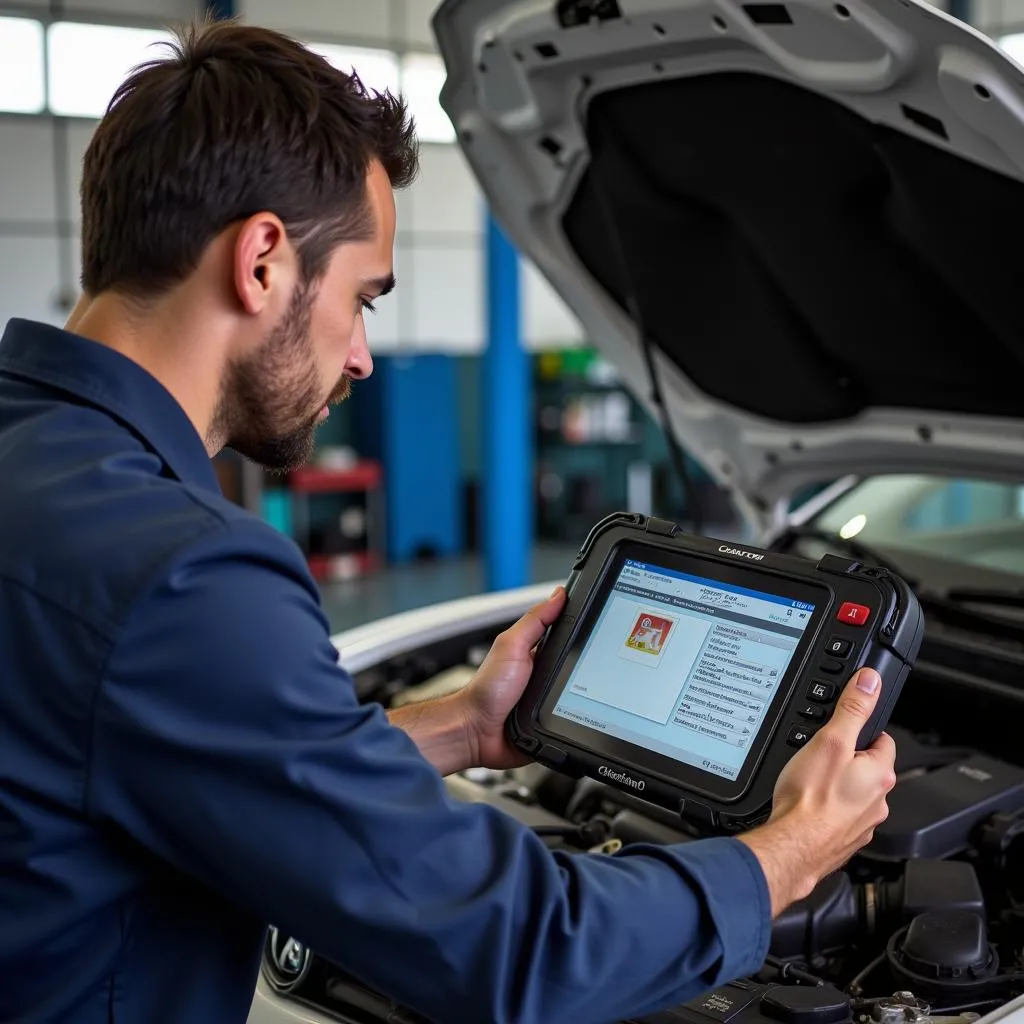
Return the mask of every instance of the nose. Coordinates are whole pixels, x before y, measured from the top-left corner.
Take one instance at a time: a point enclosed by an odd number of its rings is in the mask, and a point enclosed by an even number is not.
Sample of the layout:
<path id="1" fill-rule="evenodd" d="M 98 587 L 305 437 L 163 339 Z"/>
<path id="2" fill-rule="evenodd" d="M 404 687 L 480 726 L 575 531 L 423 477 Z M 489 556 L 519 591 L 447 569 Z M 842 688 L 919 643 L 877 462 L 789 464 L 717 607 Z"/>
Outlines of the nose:
<path id="1" fill-rule="evenodd" d="M 353 334 L 348 358 L 345 368 L 346 373 L 353 379 L 360 380 L 368 378 L 373 373 L 373 361 L 368 346 L 366 336 L 365 325 L 362 315 L 357 320 Z"/>

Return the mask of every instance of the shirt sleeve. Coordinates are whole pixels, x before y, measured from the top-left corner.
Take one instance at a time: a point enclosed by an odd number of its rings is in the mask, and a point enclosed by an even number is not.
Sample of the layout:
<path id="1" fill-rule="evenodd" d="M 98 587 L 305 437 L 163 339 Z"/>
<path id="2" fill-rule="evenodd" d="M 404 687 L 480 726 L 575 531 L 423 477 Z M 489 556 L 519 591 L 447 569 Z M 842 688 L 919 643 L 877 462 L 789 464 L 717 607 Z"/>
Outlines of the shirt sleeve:
<path id="1" fill-rule="evenodd" d="M 156 855 L 296 938 L 388 996 L 434 1020 L 528 1024 L 558 1020 L 610 1021 L 655 1011 L 761 968 L 770 937 L 770 900 L 760 864 L 745 845 L 729 837 L 667 847 L 631 847 L 614 857 L 553 853 L 527 828 L 487 805 L 458 802 L 406 734 L 389 723 L 380 706 L 361 705 L 332 645 L 315 586 L 292 543 L 258 523 L 235 523 L 182 552 L 133 611 L 114 648 L 96 706 L 88 812 L 119 826 Z"/>

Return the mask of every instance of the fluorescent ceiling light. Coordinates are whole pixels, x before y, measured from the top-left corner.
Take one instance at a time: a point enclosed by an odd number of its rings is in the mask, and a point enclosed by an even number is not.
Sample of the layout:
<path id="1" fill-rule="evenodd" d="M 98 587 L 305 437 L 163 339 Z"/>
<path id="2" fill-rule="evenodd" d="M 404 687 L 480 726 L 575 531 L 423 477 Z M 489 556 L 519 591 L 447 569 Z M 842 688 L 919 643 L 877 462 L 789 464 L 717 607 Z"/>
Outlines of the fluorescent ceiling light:
<path id="1" fill-rule="evenodd" d="M 395 95 L 399 92 L 400 78 L 398 59 L 395 53 L 387 50 L 353 47 L 319 43 L 306 43 L 307 48 L 325 58 L 331 65 L 348 74 L 355 72 L 366 88 L 381 92 L 387 91 Z"/>
<path id="2" fill-rule="evenodd" d="M 443 61 L 439 56 L 431 54 L 409 54 L 404 57 L 402 63 L 401 89 L 416 124 L 418 138 L 421 142 L 450 143 L 455 141 L 455 129 L 440 103 L 440 93 L 446 77 Z"/>
<path id="3" fill-rule="evenodd" d="M 44 36 L 42 23 L 24 18 L 0 17 L 0 111 L 30 114 L 40 113 L 45 109 L 46 101 L 44 61 Z"/>
<path id="4" fill-rule="evenodd" d="M 118 87 L 139 64 L 166 56 L 167 48 L 156 44 L 172 42 L 174 38 L 168 31 L 70 22 L 57 22 L 50 26 L 48 34 L 49 50 L 49 107 L 56 115 L 101 118 Z"/>
<path id="5" fill-rule="evenodd" d="M 862 532 L 867 524 L 867 516 L 863 514 L 858 514 L 851 518 L 839 531 L 839 536 L 846 541 L 852 539 Z"/>

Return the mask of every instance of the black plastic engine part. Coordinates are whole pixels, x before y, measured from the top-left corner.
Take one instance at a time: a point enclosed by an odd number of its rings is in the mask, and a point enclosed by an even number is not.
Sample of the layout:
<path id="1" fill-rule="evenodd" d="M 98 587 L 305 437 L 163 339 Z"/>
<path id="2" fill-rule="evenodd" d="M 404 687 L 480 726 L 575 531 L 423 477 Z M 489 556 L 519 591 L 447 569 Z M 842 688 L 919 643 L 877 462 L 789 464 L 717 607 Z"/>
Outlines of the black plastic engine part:
<path id="1" fill-rule="evenodd" d="M 1014 901 L 1019 902 L 1024 898 L 1024 811 L 1014 814 L 997 814 L 987 822 L 981 832 L 979 847 L 981 854 L 999 874 L 999 885 L 1009 892 Z"/>
<path id="2" fill-rule="evenodd" d="M 719 1024 L 755 1022 L 763 1019 L 759 1007 L 760 999 L 771 986 L 747 980 L 739 980 L 720 987 L 681 1006 L 645 1017 L 630 1024 L 679 1024 L 684 1021 L 693 1024 L 706 1024 L 710 1021 Z"/>
<path id="3" fill-rule="evenodd" d="M 908 926 L 893 935 L 887 947 L 887 959 L 894 976 L 912 990 L 925 994 L 948 994 L 951 990 L 968 996 L 972 990 L 982 987 L 999 971 L 998 955 L 988 940 L 985 920 L 977 914 L 965 911 L 944 911 L 919 914 Z"/>
<path id="4" fill-rule="evenodd" d="M 851 999 L 831 985 L 813 987 L 805 986 L 776 986 L 765 993 L 761 1000 L 761 1009 L 765 1015 L 784 1024 L 839 1024 L 851 1018 Z"/>
<path id="5" fill-rule="evenodd" d="M 763 984 L 742 980 L 725 985 L 682 1006 L 644 1018 L 636 1024 L 707 1024 L 763 1024 L 770 1021 L 782 1024 L 844 1024 L 852 1020 L 852 1004 L 850 999 L 832 985 L 806 986 Z"/>
<path id="6" fill-rule="evenodd" d="M 862 852 L 862 856 L 888 861 L 923 858 L 944 859 L 962 852 L 970 846 L 976 829 L 992 815 L 1024 809 L 1024 770 L 982 755 L 977 756 L 898 783 L 889 798 L 889 817 L 876 830 L 872 843 Z"/>
<path id="7" fill-rule="evenodd" d="M 974 867 L 968 863 L 953 861 L 920 860 L 908 862 L 901 878 L 876 888 L 877 921 L 882 928 L 891 928 L 910 921 L 922 914 L 934 911 L 963 911 L 976 914 L 986 920 L 986 907 L 981 885 Z"/>
<path id="8" fill-rule="evenodd" d="M 770 953 L 781 959 L 800 958 L 810 963 L 815 957 L 832 953 L 859 939 L 875 934 L 887 935 L 922 913 L 940 910 L 963 910 L 985 916 L 985 900 L 975 869 L 969 863 L 919 860 L 908 862 L 900 878 L 891 882 L 854 886 L 846 873 L 837 873 L 823 880 L 808 897 L 792 905 L 777 918 L 773 927 Z"/>
<path id="9" fill-rule="evenodd" d="M 808 897 L 792 905 L 777 918 L 773 926 L 770 953 L 780 959 L 799 957 L 809 962 L 816 956 L 828 954 L 852 941 L 861 929 L 862 914 L 860 894 L 846 873 L 836 873 L 821 881 Z"/>

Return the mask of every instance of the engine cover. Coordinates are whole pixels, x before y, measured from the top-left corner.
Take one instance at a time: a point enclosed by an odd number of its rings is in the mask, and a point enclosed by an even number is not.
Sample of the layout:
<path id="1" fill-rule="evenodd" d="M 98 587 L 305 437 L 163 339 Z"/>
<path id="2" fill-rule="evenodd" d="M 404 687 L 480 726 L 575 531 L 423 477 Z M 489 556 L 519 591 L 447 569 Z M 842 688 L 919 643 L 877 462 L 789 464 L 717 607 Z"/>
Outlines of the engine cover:
<path id="1" fill-rule="evenodd" d="M 876 830 L 872 843 L 862 852 L 863 856 L 879 860 L 896 861 L 922 858 L 944 859 L 961 853 L 970 847 L 976 829 L 991 816 L 1000 812 L 1014 812 L 1024 808 L 1024 770 L 981 754 L 969 758 L 900 782 L 889 796 L 889 817 Z"/>

